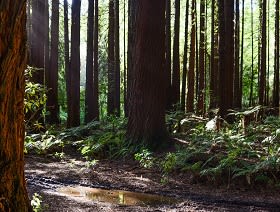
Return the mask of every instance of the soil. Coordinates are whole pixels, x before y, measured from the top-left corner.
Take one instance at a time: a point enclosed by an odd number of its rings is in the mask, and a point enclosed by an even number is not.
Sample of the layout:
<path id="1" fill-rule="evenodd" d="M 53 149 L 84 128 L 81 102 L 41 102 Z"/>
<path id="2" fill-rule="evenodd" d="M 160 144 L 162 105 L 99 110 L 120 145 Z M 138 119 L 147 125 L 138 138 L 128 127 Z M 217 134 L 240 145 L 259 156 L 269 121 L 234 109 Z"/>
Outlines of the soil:
<path id="1" fill-rule="evenodd" d="M 209 183 L 197 183 L 190 173 L 172 173 L 169 177 L 168 182 L 162 183 L 162 174 L 157 170 L 141 168 L 132 158 L 127 160 L 100 160 L 94 165 L 89 167 L 87 162 L 78 154 L 73 150 L 67 153 L 62 159 L 58 159 L 50 155 L 38 156 L 40 155 L 26 155 L 25 175 L 27 180 L 27 186 L 30 197 L 37 192 L 42 198 L 42 206 L 43 211 L 73 212 L 84 211 L 171 211 L 175 212 L 180 211 L 280 211 L 280 198 L 279 189 L 271 188 L 240 186 L 229 187 L 226 185 L 217 185 Z M 125 205 L 117 204 L 101 201 L 91 200 L 79 195 L 73 196 L 60 193 L 59 189 L 66 186 L 76 187 L 77 186 L 115 190 L 120 190 L 137 192 L 160 195 L 178 200 L 172 204 L 148 205 Z"/>

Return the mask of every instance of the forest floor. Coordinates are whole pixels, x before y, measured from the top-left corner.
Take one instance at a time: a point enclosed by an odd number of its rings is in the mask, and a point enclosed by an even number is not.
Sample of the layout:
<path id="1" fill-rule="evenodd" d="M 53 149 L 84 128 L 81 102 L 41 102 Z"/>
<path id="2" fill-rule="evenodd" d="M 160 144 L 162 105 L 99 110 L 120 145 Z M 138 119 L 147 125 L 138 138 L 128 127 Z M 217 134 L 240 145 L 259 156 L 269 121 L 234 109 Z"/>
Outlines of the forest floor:
<path id="1" fill-rule="evenodd" d="M 168 182 L 162 183 L 162 175 L 157 170 L 141 168 L 137 162 L 133 160 L 100 160 L 94 165 L 90 166 L 78 153 L 73 150 L 68 150 L 63 159 L 58 159 L 53 156 L 26 155 L 25 173 L 27 181 L 27 187 L 31 199 L 35 192 L 40 195 L 42 199 L 41 207 L 42 211 L 74 212 L 81 211 L 188 211 L 280 211 L 280 200 L 279 189 L 234 187 L 212 185 L 205 183 L 196 183 L 188 173 L 174 173 L 170 175 Z M 128 205 L 115 203 L 111 201 L 114 198 L 109 196 L 112 190 L 121 190 L 160 195 L 171 198 L 169 199 L 163 199 L 163 203 L 152 201 L 146 204 L 138 204 L 128 203 Z M 101 201 L 93 200 L 87 197 L 88 188 L 108 189 L 108 197 L 104 197 Z M 79 191 L 69 188 L 78 186 Z M 122 195 L 118 194 L 117 198 L 121 198 Z M 64 193 L 68 188 L 68 193 Z"/>

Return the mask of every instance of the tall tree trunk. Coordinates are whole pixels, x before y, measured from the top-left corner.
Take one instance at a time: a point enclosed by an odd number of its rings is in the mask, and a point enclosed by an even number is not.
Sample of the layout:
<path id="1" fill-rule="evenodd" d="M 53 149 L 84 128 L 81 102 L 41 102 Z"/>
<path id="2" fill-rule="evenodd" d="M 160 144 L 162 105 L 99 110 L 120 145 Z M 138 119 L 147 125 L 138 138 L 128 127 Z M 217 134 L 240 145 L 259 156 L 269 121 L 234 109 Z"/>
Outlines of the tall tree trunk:
<path id="1" fill-rule="evenodd" d="M 240 63 L 240 87 L 239 89 L 241 97 L 240 98 L 240 104 L 242 108 L 242 102 L 243 98 L 242 100 L 243 94 L 243 71 L 244 55 L 244 28 L 245 16 L 244 18 L 245 11 L 244 4 L 245 0 L 242 0 L 242 21 L 241 26 L 242 30 L 241 37 L 241 48 L 240 46 L 241 50 Z"/>
<path id="2" fill-rule="evenodd" d="M 173 63 L 172 82 L 172 104 L 176 104 L 180 102 L 180 61 L 179 48 L 179 44 L 180 24 L 180 0 L 175 0 L 175 14 L 174 33 L 173 52 Z"/>
<path id="3" fill-rule="evenodd" d="M 171 63 L 171 0 L 166 0 L 166 14 L 165 31 L 166 35 L 165 42 L 165 48 L 166 60 L 165 64 L 167 79 L 167 100 L 166 109 L 169 110 L 172 108 L 172 83 L 171 78 L 172 74 Z"/>
<path id="4" fill-rule="evenodd" d="M 259 104 L 261 105 L 265 105 L 266 84 L 266 60 L 267 56 L 266 49 L 267 44 L 266 39 L 267 39 L 266 28 L 266 22 L 267 18 L 266 15 L 266 11 L 267 1 L 266 0 L 262 0 L 261 10 L 262 8 L 261 17 L 261 39 L 260 60 L 259 79 Z"/>
<path id="5" fill-rule="evenodd" d="M 273 94 L 273 107 L 277 108 L 278 111 L 279 109 L 279 64 L 279 56 L 280 58 L 279 51 L 279 0 L 276 0 L 275 3 L 275 41 L 274 60 L 274 75 Z"/>
<path id="6" fill-rule="evenodd" d="M 187 75 L 187 86 L 188 90 L 187 95 L 187 99 L 186 104 L 187 102 L 187 109 L 186 107 L 187 112 L 194 112 L 194 84 L 195 78 L 194 74 L 195 68 L 195 55 L 196 35 L 196 29 L 195 25 L 196 21 L 196 0 L 192 0 L 192 7 L 191 12 L 192 10 L 191 17 L 191 23 L 192 23 L 191 27 L 191 31 L 190 50 L 189 65 L 189 69 Z"/>
<path id="7" fill-rule="evenodd" d="M 49 88 L 47 103 L 47 109 L 50 113 L 47 119 L 50 124 L 58 124 L 59 122 L 59 116 L 58 95 L 58 54 L 59 32 L 59 0 L 52 0 L 52 7 L 51 28 L 51 47 L 50 64 L 49 66 L 50 68 L 48 72 L 49 73 L 48 78 L 48 90 Z"/>
<path id="8" fill-rule="evenodd" d="M 68 13 L 68 0 L 64 0 L 64 54 L 65 70 L 66 86 L 67 104 L 67 113 L 69 117 L 69 115 L 71 111 L 71 103 L 70 105 L 71 93 L 70 89 L 71 87 L 71 77 L 69 69 L 70 64 L 69 59 L 69 38 Z M 67 124 L 69 128 L 69 121 Z"/>
<path id="9" fill-rule="evenodd" d="M 198 97 L 197 111 L 200 115 L 204 114 L 205 110 L 205 33 L 206 35 L 205 26 L 205 17 L 206 13 L 205 8 L 205 0 L 201 0 L 200 5 L 200 33 L 199 52 L 199 78 Z"/>
<path id="10" fill-rule="evenodd" d="M 219 29 L 220 41 L 219 45 L 220 81 L 220 113 L 223 118 L 227 118 L 228 109 L 231 109 L 233 106 L 233 85 L 234 63 L 234 0 L 219 0 Z"/>
<path id="11" fill-rule="evenodd" d="M 135 30 L 136 18 L 138 7 L 138 1 L 136 0 L 128 0 L 128 40 L 127 59 L 127 101 L 126 116 L 128 116 L 128 111 L 130 107 L 129 105 L 130 103 L 131 91 L 133 75 L 133 55 L 135 43 Z"/>
<path id="12" fill-rule="evenodd" d="M 120 49 L 119 30 L 119 0 L 114 0 L 114 22 L 115 20 L 114 27 L 114 35 L 115 43 L 114 41 L 115 47 L 114 46 L 115 56 L 115 64 L 114 62 L 115 68 L 115 97 L 114 101 L 115 109 L 115 114 L 116 116 L 120 116 Z"/>
<path id="13" fill-rule="evenodd" d="M 107 110 L 108 114 L 114 114 L 115 112 L 115 106 L 116 88 L 115 84 L 116 86 L 115 78 L 116 80 L 115 61 L 115 52 L 114 50 L 115 44 L 114 23 L 115 25 L 114 16 L 114 0 L 110 0 L 109 3 L 109 21 L 108 40 L 108 89 L 107 106 Z"/>
<path id="14" fill-rule="evenodd" d="M 152 1 L 148 0 L 142 0 L 138 2 L 139 6 L 139 9 L 137 13 L 136 36 L 136 45 L 134 49 L 134 69 L 132 89 L 131 102 L 129 112 L 127 135 L 128 140 L 138 143 L 143 142 L 152 148 L 157 148 L 163 145 L 163 142 L 167 140 L 167 133 L 165 124 L 166 92 L 166 75 L 164 71 L 165 57 L 165 51 L 164 47 L 165 41 L 165 4 L 162 4 L 162 0 L 156 0 Z"/>
<path id="15" fill-rule="evenodd" d="M 217 2 L 216 0 L 212 0 L 212 6 L 211 25 L 211 59 L 210 84 L 210 103 L 209 107 L 210 109 L 217 108 L 218 106 L 218 95 L 219 97 L 218 90 L 219 79 L 218 60 L 218 33 L 217 8 Z"/>
<path id="16" fill-rule="evenodd" d="M 80 124 L 80 18 L 81 0 L 73 0 L 72 3 L 72 14 L 71 37 L 71 50 L 70 65 L 70 69 L 69 71 L 71 76 L 70 79 L 71 80 L 70 87 L 70 114 L 68 114 L 68 126 L 71 127 L 79 126 Z"/>
<path id="17" fill-rule="evenodd" d="M 94 0 L 88 0 L 88 12 L 87 33 L 87 47 L 86 68 L 86 79 L 85 100 L 85 123 L 87 123 L 93 120 L 94 106 L 93 99 L 94 101 L 93 92 L 94 88 L 93 87 L 93 76 L 94 78 L 93 69 L 93 59 L 94 49 L 93 51 L 94 46 L 93 42 L 94 32 Z"/>
<path id="18" fill-rule="evenodd" d="M 98 43 L 99 29 L 99 0 L 95 0 L 95 4 L 94 29 L 94 69 L 93 88 L 93 119 L 98 120 L 99 120 L 99 63 L 98 59 L 99 53 Z"/>
<path id="19" fill-rule="evenodd" d="M 250 106 L 254 105 L 253 104 L 253 92 L 254 74 L 254 26 L 253 22 L 254 18 L 253 13 L 253 0 L 251 0 L 251 71 L 250 88 L 249 105 Z M 242 30 L 242 37 L 243 35 L 242 42 L 244 39 L 244 18 L 243 16 L 243 21 L 242 25 L 243 29 Z M 243 58 L 244 57 L 242 57 L 242 61 L 243 63 Z M 243 15 L 244 17 L 244 13 L 243 11 Z M 244 0 L 243 0 L 243 4 L 244 2 Z M 243 54 L 243 53 L 242 54 L 242 56 L 244 55 Z M 242 51 L 243 52 L 243 49 L 242 50 Z M 243 10 L 244 12 L 244 9 Z"/>
<path id="20" fill-rule="evenodd" d="M 128 105 L 127 96 L 127 65 L 126 61 L 127 57 L 126 50 L 127 52 L 126 45 L 127 39 L 126 34 L 127 36 L 126 29 L 126 18 L 127 14 L 126 7 L 126 1 L 124 1 L 123 4 L 123 21 L 124 33 L 123 46 L 124 44 L 123 53 L 123 61 L 124 65 L 123 76 L 123 90 L 124 108 L 124 115 L 127 116 L 127 103 Z"/>
<path id="21" fill-rule="evenodd" d="M 186 85 L 187 67 L 187 63 L 188 55 L 187 57 L 188 51 L 188 28 L 189 8 L 189 0 L 187 0 L 186 3 L 185 20 L 185 34 L 184 49 L 183 66 L 182 84 L 181 97 L 181 110 L 184 111 L 185 111 L 186 103 L 185 104 L 186 96 Z"/>
<path id="22" fill-rule="evenodd" d="M 0 2 L 0 11 L 1 16 L 0 23 L 0 44 L 1 42 L 0 49 L 0 94 L 1 98 L 0 105 L 0 176 L 0 211 L 7 212 L 14 212 L 18 211 L 25 212 L 31 212 L 32 210 L 28 197 L 24 174 L 24 152 L 23 154 L 25 129 L 24 128 L 24 114 L 23 110 L 24 104 L 24 80 L 24 71 L 26 67 L 27 56 L 26 51 L 26 0 L 13 0 L 13 1 Z"/>
<path id="23" fill-rule="evenodd" d="M 45 81 L 48 86 L 49 79 L 49 75 L 50 75 L 49 71 L 50 61 L 50 49 L 49 26 L 49 4 L 48 0 L 44 0 L 45 9 L 44 10 L 44 61 L 45 77 Z"/>
<path id="24" fill-rule="evenodd" d="M 240 2 L 239 0 L 235 0 L 235 61 L 234 68 L 235 66 L 234 75 L 234 107 L 237 108 L 241 108 L 241 99 L 242 97 L 240 91 L 240 66 L 239 62 L 240 58 L 240 11 L 239 6 Z"/>

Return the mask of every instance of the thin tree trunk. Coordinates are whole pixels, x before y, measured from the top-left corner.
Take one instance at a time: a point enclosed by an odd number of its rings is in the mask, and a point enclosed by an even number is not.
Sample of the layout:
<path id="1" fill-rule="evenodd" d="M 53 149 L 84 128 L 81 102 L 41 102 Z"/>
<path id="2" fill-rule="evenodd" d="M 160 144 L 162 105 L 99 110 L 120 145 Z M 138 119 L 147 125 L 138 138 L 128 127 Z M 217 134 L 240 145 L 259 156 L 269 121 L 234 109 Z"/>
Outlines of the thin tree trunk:
<path id="1" fill-rule="evenodd" d="M 93 41 L 94 37 L 94 0 L 88 0 L 88 12 L 87 33 L 87 47 L 86 68 L 86 79 L 85 100 L 85 123 L 87 123 L 93 120 L 94 118 L 94 93 L 93 95 L 94 87 L 94 83 L 93 76 L 94 78 L 93 67 L 93 59 L 94 49 L 93 51 L 94 45 Z"/>
<path id="2" fill-rule="evenodd" d="M 279 56 L 280 58 L 279 51 L 279 0 L 276 0 L 275 3 L 275 41 L 274 60 L 274 72 L 273 97 L 273 107 L 275 107 L 279 112 L 279 64 Z"/>
<path id="3" fill-rule="evenodd" d="M 240 56 L 240 11 L 239 6 L 240 2 L 239 0 L 235 0 L 235 23 L 235 60 L 234 84 L 234 107 L 237 108 L 241 108 L 241 99 L 242 97 L 240 91 L 240 66 L 239 62 Z"/>
<path id="4" fill-rule="evenodd" d="M 249 105 L 250 106 L 254 105 L 253 104 L 253 91 L 254 75 L 254 39 L 253 34 L 254 36 L 254 32 L 253 19 L 254 21 L 253 12 L 253 0 L 251 0 L 251 71 L 250 88 Z M 243 31 L 244 29 L 244 17 L 243 19 Z M 244 34 L 243 35 L 244 37 Z"/>
<path id="5" fill-rule="evenodd" d="M 240 98 L 240 102 L 241 100 L 240 104 L 242 108 L 243 87 L 243 71 L 244 55 L 244 19 L 245 21 L 244 14 L 245 10 L 244 5 L 245 0 L 242 0 L 242 24 L 241 28 L 242 26 L 241 42 L 241 50 L 240 67 L 240 89 L 239 87 L 241 97 Z"/>
<path id="6" fill-rule="evenodd" d="M 0 50 L 0 94 L 1 98 L 0 105 L 0 176 L 0 211 L 7 212 L 31 212 L 32 210 L 28 196 L 24 174 L 24 138 L 25 134 L 24 123 L 24 94 L 25 86 L 24 71 L 26 68 L 27 57 L 26 50 L 26 0 L 14 0 L 0 3 L 0 9 L 1 13 L 0 26 L 1 43 Z"/>
<path id="7" fill-rule="evenodd" d="M 111 115 L 115 113 L 115 104 L 116 90 L 115 84 L 116 86 L 115 78 L 116 80 L 115 61 L 115 53 L 114 48 L 115 46 L 114 41 L 115 43 L 114 32 L 114 23 L 115 25 L 114 16 L 114 0 L 110 0 L 109 3 L 109 21 L 108 40 L 108 89 L 107 106 L 107 110 L 108 114 L 112 114 Z"/>
<path id="8" fill-rule="evenodd" d="M 115 48 L 115 58 L 114 62 L 115 68 L 115 99 L 114 103 L 115 107 L 115 114 L 116 116 L 120 116 L 120 49 L 119 30 L 119 0 L 114 0 L 114 22 L 115 20 L 114 26 L 114 30 Z"/>
<path id="9" fill-rule="evenodd" d="M 174 105 L 180 102 L 180 61 L 179 48 L 179 44 L 180 24 L 180 0 L 175 0 L 175 14 L 174 33 L 173 52 L 173 63 L 172 82 L 172 104 Z"/>
<path id="10" fill-rule="evenodd" d="M 70 91 L 71 85 L 71 77 L 69 69 L 70 64 L 69 59 L 69 38 L 68 13 L 68 0 L 64 0 L 64 50 L 65 70 L 66 86 L 67 104 L 67 111 L 68 117 L 70 113 L 71 115 L 71 89 Z M 67 126 L 70 127 L 69 124 L 68 120 L 67 122 Z"/>
<path id="11" fill-rule="evenodd" d="M 185 105 L 186 95 L 186 84 L 187 70 L 188 48 L 188 26 L 189 8 L 189 0 L 187 0 L 186 3 L 185 20 L 185 36 L 184 49 L 183 66 L 182 84 L 181 97 L 181 110 L 184 111 L 185 111 L 186 103 Z"/>
<path id="12" fill-rule="evenodd" d="M 259 80 L 259 104 L 261 105 L 265 105 L 266 84 L 266 60 L 267 56 L 266 49 L 267 44 L 266 39 L 267 36 L 266 31 L 266 19 L 267 21 L 266 10 L 267 2 L 266 0 L 262 0 L 262 8 L 261 6 L 262 11 L 261 16 L 261 48 L 260 61 Z"/>
<path id="13" fill-rule="evenodd" d="M 166 34 L 165 47 L 166 60 L 165 64 L 167 79 L 167 100 L 166 109 L 169 110 L 172 108 L 172 83 L 171 79 L 172 74 L 171 63 L 171 2 L 170 0 L 166 0 L 166 15 L 165 30 Z"/>
<path id="14" fill-rule="evenodd" d="M 49 79 L 48 84 L 48 90 L 47 109 L 50 113 L 47 120 L 51 124 L 58 124 L 59 122 L 59 118 L 58 97 L 58 54 L 59 32 L 59 0 L 52 0 L 52 7 L 51 28 L 51 48 L 50 63 L 49 68 L 50 66 L 48 78 Z"/>
<path id="15" fill-rule="evenodd" d="M 93 119 L 95 120 L 99 120 L 99 63 L 98 59 L 99 55 L 98 39 L 99 33 L 99 0 L 95 0 L 95 5 L 94 24 L 94 69 L 93 88 Z"/>
<path id="16" fill-rule="evenodd" d="M 187 102 L 186 100 L 187 106 L 187 112 L 194 112 L 194 84 L 195 78 L 194 74 L 195 68 L 195 54 L 196 34 L 196 29 L 195 25 L 196 21 L 196 0 L 192 0 L 192 7 L 191 12 L 192 10 L 191 19 L 191 23 L 192 23 L 191 27 L 191 31 L 190 50 L 189 65 L 189 69 L 187 75 L 188 75 L 187 80 L 187 86 L 188 90 L 187 95 Z"/>
<path id="17" fill-rule="evenodd" d="M 205 0 L 201 0 L 200 5 L 200 33 L 199 52 L 199 78 L 198 95 L 198 99 L 197 110 L 198 114 L 203 115 L 205 111 L 205 86 L 205 33 L 206 35 L 205 28 Z"/>
<path id="18" fill-rule="evenodd" d="M 79 126 L 80 124 L 80 18 L 81 0 L 73 0 L 72 3 L 72 15 L 71 36 L 71 48 L 70 71 L 71 79 L 70 90 L 71 94 L 70 103 L 70 114 L 68 114 L 68 126 L 72 127 Z"/>

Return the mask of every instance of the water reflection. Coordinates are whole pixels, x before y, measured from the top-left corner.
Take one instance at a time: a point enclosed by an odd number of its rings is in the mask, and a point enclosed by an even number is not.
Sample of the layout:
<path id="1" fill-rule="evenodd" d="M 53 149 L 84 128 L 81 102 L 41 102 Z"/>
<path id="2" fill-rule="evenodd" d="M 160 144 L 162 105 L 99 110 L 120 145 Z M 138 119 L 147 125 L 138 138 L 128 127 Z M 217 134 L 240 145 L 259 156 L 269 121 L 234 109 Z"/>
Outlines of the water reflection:
<path id="1" fill-rule="evenodd" d="M 83 197 L 89 199 L 97 201 L 113 203 L 113 204 L 128 205 L 151 205 L 174 204 L 179 201 L 178 200 L 174 198 L 157 195 L 146 194 L 142 193 L 133 192 L 118 190 L 109 190 L 92 188 L 77 186 L 79 187 L 63 187 L 59 189 L 58 188 L 58 192 L 69 196 L 79 197 Z"/>

